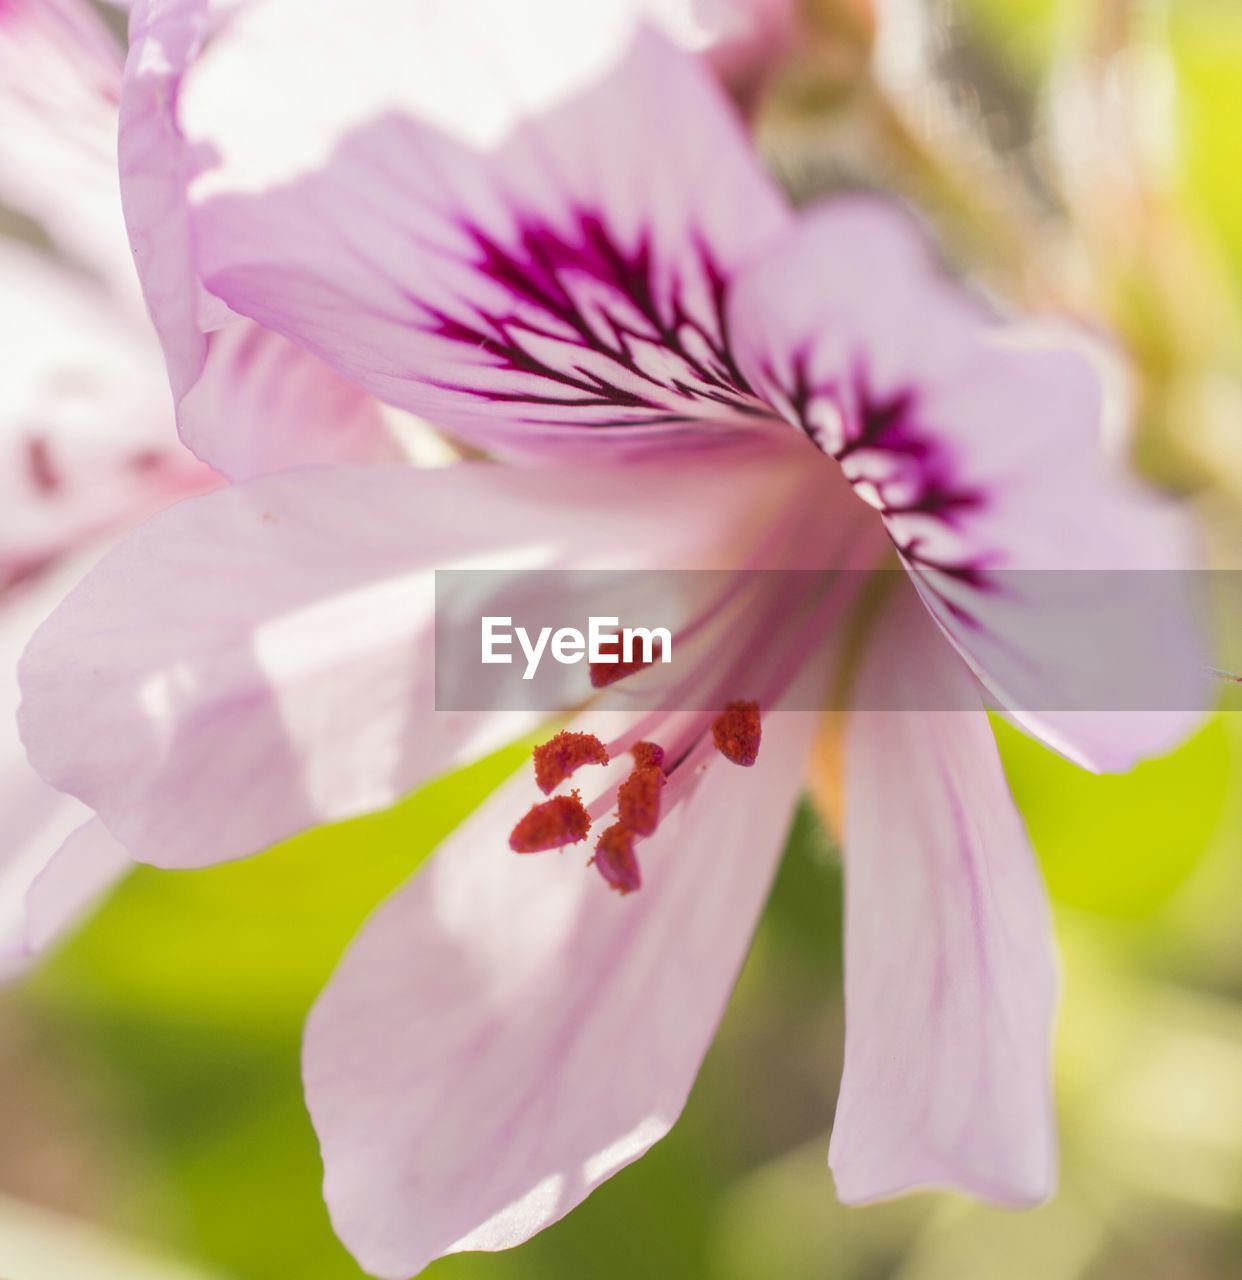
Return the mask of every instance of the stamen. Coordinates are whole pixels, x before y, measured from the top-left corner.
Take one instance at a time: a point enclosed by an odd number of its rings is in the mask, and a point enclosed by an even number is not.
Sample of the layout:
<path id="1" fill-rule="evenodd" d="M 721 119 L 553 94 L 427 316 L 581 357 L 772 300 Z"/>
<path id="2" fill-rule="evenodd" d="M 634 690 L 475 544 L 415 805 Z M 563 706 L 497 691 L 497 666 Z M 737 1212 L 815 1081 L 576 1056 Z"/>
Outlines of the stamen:
<path id="1" fill-rule="evenodd" d="M 615 654 L 618 660 L 614 662 L 593 662 L 589 664 L 590 680 L 594 689 L 607 687 L 653 664 L 660 657 L 661 649 L 658 639 L 651 646 L 652 659 L 650 662 L 636 659 L 629 662 L 622 661 L 622 642 L 620 636 L 601 640 L 599 647 L 600 653 Z M 640 647 L 636 644 L 632 652 L 639 651 Z"/>
<path id="2" fill-rule="evenodd" d="M 665 775 L 660 768 L 637 768 L 618 789 L 618 815 L 621 824 L 638 836 L 649 836 L 653 834 L 659 822 L 661 793 L 666 781 Z"/>
<path id="3" fill-rule="evenodd" d="M 645 741 L 639 741 L 630 749 L 637 768 L 662 768 L 665 757 L 664 748 L 657 743 Z"/>
<path id="4" fill-rule="evenodd" d="M 535 780 L 543 794 L 549 794 L 563 781 L 582 765 L 590 763 L 605 765 L 609 762 L 609 755 L 603 743 L 592 734 L 584 732 L 562 731 L 546 742 L 535 747 L 533 752 Z"/>
<path id="5" fill-rule="evenodd" d="M 735 701 L 728 704 L 723 712 L 718 715 L 712 725 L 713 740 L 716 747 L 730 762 L 745 767 L 752 766 L 756 761 L 761 741 L 761 726 L 758 702 L 753 701 Z"/>
<path id="6" fill-rule="evenodd" d="M 620 822 L 605 830 L 598 841 L 593 862 L 610 887 L 625 895 L 641 888 L 641 874 L 633 846 L 634 841 L 633 834 Z"/>
<path id="7" fill-rule="evenodd" d="M 43 435 L 31 435 L 26 441 L 26 461 L 28 473 L 36 489 L 45 496 L 55 493 L 62 487 L 63 478 L 55 463 L 49 441 Z"/>
<path id="8" fill-rule="evenodd" d="M 510 847 L 515 853 L 525 854 L 545 851 L 581 841 L 586 838 L 591 826 L 590 818 L 582 803 L 579 791 L 575 789 L 568 796 L 559 796 L 533 806 L 514 828 L 509 838 Z"/>

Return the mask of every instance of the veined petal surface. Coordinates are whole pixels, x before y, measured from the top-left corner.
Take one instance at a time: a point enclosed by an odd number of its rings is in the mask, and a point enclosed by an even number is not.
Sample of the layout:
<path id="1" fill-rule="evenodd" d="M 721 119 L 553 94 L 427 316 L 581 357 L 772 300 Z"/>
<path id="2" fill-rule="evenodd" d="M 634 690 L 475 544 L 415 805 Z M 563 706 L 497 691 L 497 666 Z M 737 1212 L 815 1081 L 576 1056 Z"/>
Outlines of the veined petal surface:
<path id="1" fill-rule="evenodd" d="M 426 0 L 414 6 L 371 0 L 352 5 L 350 39 L 335 39 L 339 9 L 325 0 L 268 0 L 248 6 L 217 35 L 184 80 L 180 106 L 186 134 L 205 161 L 192 184 L 192 220 L 202 279 L 230 307 L 295 340 L 376 395 L 496 450 L 518 453 L 611 445 L 634 451 L 661 448 L 692 430 L 698 445 L 773 424 L 735 367 L 724 314 L 729 281 L 739 264 L 787 226 L 789 214 L 752 152 L 731 107 L 701 63 L 640 22 L 631 3 L 538 0 L 518 8 L 498 0 Z M 238 82 L 254 87 L 243 105 L 228 89 Z"/>

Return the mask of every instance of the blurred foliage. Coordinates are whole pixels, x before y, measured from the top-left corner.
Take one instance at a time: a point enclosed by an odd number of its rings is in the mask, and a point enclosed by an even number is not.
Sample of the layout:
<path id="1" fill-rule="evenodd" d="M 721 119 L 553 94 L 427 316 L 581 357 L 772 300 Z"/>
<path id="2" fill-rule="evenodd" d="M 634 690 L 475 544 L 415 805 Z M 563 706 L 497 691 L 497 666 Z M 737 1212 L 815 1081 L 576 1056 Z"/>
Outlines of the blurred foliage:
<path id="1" fill-rule="evenodd" d="M 1242 1273 L 1242 959 L 1237 921 L 1242 892 L 1242 722 L 1222 715 L 1173 756 L 1113 779 L 1089 776 L 997 724 L 1007 769 L 1053 894 L 1066 975 L 1058 1054 L 1064 1162 L 1062 1194 L 1039 1212 L 1014 1216 L 940 1194 L 854 1211 L 836 1205 L 824 1159 L 841 1054 L 841 874 L 829 839 L 803 807 L 754 950 L 683 1120 L 673 1135 L 540 1238 L 512 1254 L 451 1258 L 431 1269 L 441 1280 L 660 1276 L 753 1280 L 1224 1280 Z M 1242 83 L 1242 6 L 1235 0 L 973 0 L 924 6 L 937 16 L 919 84 L 889 85 L 861 56 L 873 34 L 863 0 L 816 0 L 816 48 L 766 122 L 781 175 L 803 195 L 843 180 L 889 181 L 926 205 L 1017 293 L 1054 300 L 1121 334 L 1138 363 L 1146 465 L 1199 497 L 1214 546 L 1237 547 L 1242 446 L 1236 318 L 1242 310 L 1242 137 L 1235 100 Z M 377 902 L 416 870 L 435 844 L 522 756 L 518 748 L 429 786 L 390 812 L 306 835 L 252 861 L 191 873 L 136 872 L 88 927 L 0 1008 L 0 1118 L 7 1140 L 0 1187 L 155 1239 L 227 1280 L 348 1280 L 361 1274 L 333 1238 L 319 1194 L 320 1163 L 297 1080 L 301 1022 L 343 948 Z M 1138 48 L 1172 74 L 1170 154 L 1129 153 L 1101 132 L 1109 95 Z M 1090 90 L 1060 127 L 1072 142 L 1109 144 L 1075 180 L 1051 124 L 1071 83 Z M 926 105 L 940 91 L 953 112 Z"/>
<path id="2" fill-rule="evenodd" d="M 1060 902 L 1112 916 L 1145 918 L 1164 904 L 1196 868 L 1220 822 L 1230 779 L 1229 741 L 1224 722 L 1216 719 L 1173 755 L 1144 763 L 1125 775 L 1094 776 L 1059 758 L 999 720 L 996 725 L 1015 798 L 1024 815 L 1051 894 Z"/>
<path id="3" fill-rule="evenodd" d="M 1209 233 L 1215 232 L 1233 267 L 1235 287 L 1242 288 L 1242 183 L 1238 182 L 1236 157 L 1242 145 L 1236 114 L 1242 63 L 1242 7 L 1232 0 L 1193 0 L 1169 6 L 1169 46 L 1179 74 L 1184 196 Z"/>

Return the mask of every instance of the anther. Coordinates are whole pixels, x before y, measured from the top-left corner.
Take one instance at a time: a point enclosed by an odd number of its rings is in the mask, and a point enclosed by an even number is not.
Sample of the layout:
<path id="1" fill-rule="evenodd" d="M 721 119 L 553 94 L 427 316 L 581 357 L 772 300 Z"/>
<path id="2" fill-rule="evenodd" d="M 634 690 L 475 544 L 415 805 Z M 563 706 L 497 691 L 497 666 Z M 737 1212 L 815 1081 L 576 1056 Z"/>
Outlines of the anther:
<path id="1" fill-rule="evenodd" d="M 583 764 L 608 764 L 609 756 L 604 744 L 592 734 L 583 732 L 562 731 L 546 742 L 535 747 L 533 752 L 535 779 L 541 791 L 548 795 Z"/>
<path id="2" fill-rule="evenodd" d="M 652 658 L 650 662 L 641 660 L 623 661 L 621 637 L 617 636 L 600 640 L 599 652 L 617 656 L 615 661 L 589 663 L 590 680 L 593 688 L 604 688 L 651 665 L 660 657 L 661 649 L 658 640 L 651 645 Z"/>
<path id="3" fill-rule="evenodd" d="M 636 768 L 618 790 L 618 816 L 621 823 L 636 835 L 651 836 L 659 823 L 661 791 L 667 779 L 660 768 Z"/>
<path id="4" fill-rule="evenodd" d="M 515 853 L 525 854 L 545 851 L 582 841 L 590 831 L 590 818 L 582 803 L 580 793 L 575 789 L 569 795 L 556 797 L 533 806 L 516 824 L 509 838 L 510 847 Z"/>
<path id="5" fill-rule="evenodd" d="M 640 741 L 631 748 L 631 753 L 637 768 L 662 768 L 665 756 L 664 748 L 655 742 Z"/>
<path id="6" fill-rule="evenodd" d="M 641 873 L 634 849 L 634 835 L 620 822 L 605 829 L 597 844 L 593 862 L 609 886 L 624 895 L 641 888 Z"/>
<path id="7" fill-rule="evenodd" d="M 755 763 L 761 743 L 761 726 L 758 702 L 753 701 L 733 701 L 716 718 L 712 726 L 713 741 L 716 747 L 726 759 L 737 765 L 748 767 Z"/>

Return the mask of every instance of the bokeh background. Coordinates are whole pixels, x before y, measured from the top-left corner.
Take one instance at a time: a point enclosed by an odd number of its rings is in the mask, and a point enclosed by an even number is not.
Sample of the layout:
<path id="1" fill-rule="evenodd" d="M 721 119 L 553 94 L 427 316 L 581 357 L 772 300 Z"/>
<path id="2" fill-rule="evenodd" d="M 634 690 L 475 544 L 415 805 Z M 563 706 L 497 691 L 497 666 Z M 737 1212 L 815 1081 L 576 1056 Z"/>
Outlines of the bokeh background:
<path id="1" fill-rule="evenodd" d="M 1056 1051 L 1064 1167 L 1060 1195 L 1040 1211 L 1014 1215 L 934 1193 L 859 1211 L 836 1205 L 825 1159 L 842 1050 L 841 873 L 831 833 L 804 807 L 748 965 L 681 1125 L 637 1165 L 619 1174 L 566 1221 L 514 1253 L 449 1259 L 427 1273 L 438 1280 L 676 1277 L 751 1280 L 1222 1280 L 1242 1273 L 1242 714 L 1226 710 L 1178 753 L 1118 778 L 1089 777 L 998 725 L 1007 767 L 1053 895 L 1066 982 Z M 817 0 L 804 6 L 801 45 L 760 99 L 758 136 L 778 175 L 800 199 L 859 182 L 895 190 L 927 212 L 956 262 L 1007 297 L 1069 314 L 1114 336 L 1136 369 L 1134 453 L 1143 470 L 1199 507 L 1216 563 L 1238 565 L 1242 536 L 1242 12 L 1240 0 Z M 301 1022 L 345 944 L 372 908 L 524 754 L 519 748 L 429 786 L 391 812 L 308 835 L 250 862 L 194 873 L 137 872 L 80 934 L 23 984 L 0 995 L 0 1274 L 7 1280 L 357 1280 L 361 1273 L 333 1238 L 320 1197 L 318 1151 L 299 1093 Z"/>

